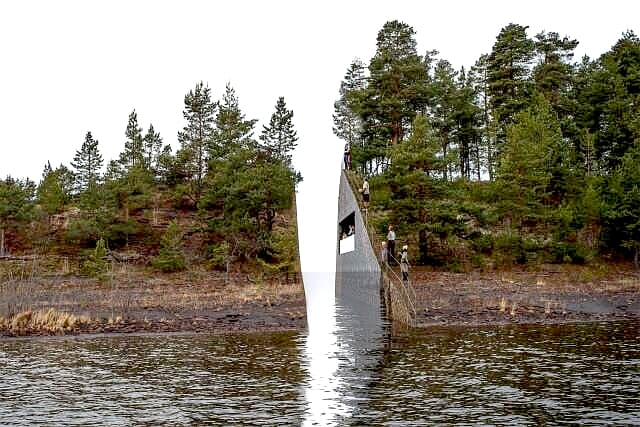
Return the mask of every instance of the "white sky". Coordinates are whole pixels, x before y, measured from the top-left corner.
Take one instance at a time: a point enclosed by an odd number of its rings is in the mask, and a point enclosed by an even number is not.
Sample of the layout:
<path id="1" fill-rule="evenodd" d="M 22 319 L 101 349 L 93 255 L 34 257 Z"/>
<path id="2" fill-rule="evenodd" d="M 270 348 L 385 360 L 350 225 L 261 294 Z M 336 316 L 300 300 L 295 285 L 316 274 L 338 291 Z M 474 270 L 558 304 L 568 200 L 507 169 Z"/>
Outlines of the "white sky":
<path id="1" fill-rule="evenodd" d="M 576 59 L 585 54 L 595 58 L 610 48 L 627 28 L 640 32 L 640 2 L 612 0 L 606 2 L 542 0 L 534 2 L 500 1 L 325 1 L 321 2 L 295 1 L 0 1 L 0 174 L 39 179 L 45 162 L 69 164 L 89 129 L 99 141 L 104 160 L 115 159 L 123 147 L 128 114 L 135 108 L 145 132 L 151 121 L 166 143 L 178 148 L 176 133 L 182 126 L 183 96 L 201 80 L 210 85 L 215 100 L 221 97 L 228 80 L 235 89 L 247 118 L 259 119 L 256 136 L 273 113 L 277 98 L 282 95 L 293 112 L 300 142 L 293 161 L 306 180 L 299 188 L 298 203 L 303 271 L 329 271 L 335 268 L 335 231 L 339 170 L 343 144 L 332 134 L 332 112 L 339 85 L 350 62 L 357 56 L 367 63 L 375 51 L 376 36 L 385 21 L 398 19 L 414 27 L 420 53 L 435 48 L 457 68 L 471 66 L 482 53 L 489 53 L 500 29 L 511 22 L 530 26 L 530 37 L 542 30 L 555 31 L 579 40 Z"/>

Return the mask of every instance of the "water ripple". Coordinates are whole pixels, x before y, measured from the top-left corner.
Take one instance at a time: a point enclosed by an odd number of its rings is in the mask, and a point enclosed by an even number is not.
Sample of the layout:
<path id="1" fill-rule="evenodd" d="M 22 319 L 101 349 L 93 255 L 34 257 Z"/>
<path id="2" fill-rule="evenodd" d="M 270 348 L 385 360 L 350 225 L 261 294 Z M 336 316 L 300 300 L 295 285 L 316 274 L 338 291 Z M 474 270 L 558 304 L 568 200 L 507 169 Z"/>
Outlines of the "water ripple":
<path id="1" fill-rule="evenodd" d="M 86 339 L 45 339 L 0 341 L 0 424 L 17 425 L 182 425 L 197 424 L 248 425 L 301 425 L 307 420 L 321 420 L 321 425 L 370 425 L 403 426 L 456 423 L 462 425 L 493 424 L 526 425 L 579 423 L 585 425 L 640 425 L 640 322 L 553 326 L 522 326 L 475 329 L 441 328 L 389 338 L 388 325 L 364 323 L 340 309 L 323 335 L 287 333 L 219 336 L 109 337 Z"/>

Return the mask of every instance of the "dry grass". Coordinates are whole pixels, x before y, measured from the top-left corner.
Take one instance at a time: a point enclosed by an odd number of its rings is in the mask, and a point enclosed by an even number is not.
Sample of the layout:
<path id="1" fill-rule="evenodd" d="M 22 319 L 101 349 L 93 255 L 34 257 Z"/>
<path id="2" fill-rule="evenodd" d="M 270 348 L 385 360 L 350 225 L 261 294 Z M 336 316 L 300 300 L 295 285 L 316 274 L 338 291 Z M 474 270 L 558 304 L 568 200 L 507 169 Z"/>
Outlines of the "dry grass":
<path id="1" fill-rule="evenodd" d="M 512 304 L 511 308 L 510 315 L 513 316 L 516 314 L 516 311 L 518 307 L 517 302 L 514 301 Z"/>
<path id="2" fill-rule="evenodd" d="M 83 313 L 96 321 L 113 324 L 106 319 L 137 319 L 148 314 L 152 316 L 192 316 L 245 306 L 259 306 L 270 307 L 285 304 L 296 305 L 305 300 L 302 283 L 273 283 L 258 281 L 245 273 L 233 273 L 227 276 L 223 273 L 198 269 L 172 274 L 159 274 L 144 267 L 129 265 L 124 268 L 115 268 L 107 281 L 66 275 L 35 275 L 29 267 L 31 263 L 11 266 L 0 263 L 0 327 L 10 334 L 12 330 L 27 329 L 42 330 L 43 332 L 56 333 L 72 326 L 64 322 L 78 322 L 81 317 L 54 319 L 54 313 Z"/>
<path id="3" fill-rule="evenodd" d="M 32 333 L 51 333 L 55 334 L 69 332 L 91 323 L 91 319 L 87 316 L 79 316 L 50 308 L 49 310 L 24 311 L 16 314 L 8 318 L 0 317 L 0 328 L 13 334 Z"/>

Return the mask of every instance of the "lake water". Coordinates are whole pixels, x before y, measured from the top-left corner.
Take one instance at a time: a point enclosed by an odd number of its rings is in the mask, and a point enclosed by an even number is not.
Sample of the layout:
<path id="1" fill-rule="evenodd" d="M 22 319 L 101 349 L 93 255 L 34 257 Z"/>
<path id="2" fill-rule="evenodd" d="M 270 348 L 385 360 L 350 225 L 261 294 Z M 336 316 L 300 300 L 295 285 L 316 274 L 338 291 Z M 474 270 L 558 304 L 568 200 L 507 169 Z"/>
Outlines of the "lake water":
<path id="1" fill-rule="evenodd" d="M 182 425 L 186 424 L 245 425 L 376 425 L 475 424 L 526 425 L 578 423 L 584 425 L 640 425 L 640 322 L 599 323 L 556 326 L 526 326 L 471 328 L 440 328 L 393 335 L 375 307 L 372 312 L 334 299 L 332 276 L 318 275 L 307 283 L 309 330 L 303 333 L 280 333 L 219 336 L 152 336 L 8 340 L 0 341 L 0 425 Z"/>

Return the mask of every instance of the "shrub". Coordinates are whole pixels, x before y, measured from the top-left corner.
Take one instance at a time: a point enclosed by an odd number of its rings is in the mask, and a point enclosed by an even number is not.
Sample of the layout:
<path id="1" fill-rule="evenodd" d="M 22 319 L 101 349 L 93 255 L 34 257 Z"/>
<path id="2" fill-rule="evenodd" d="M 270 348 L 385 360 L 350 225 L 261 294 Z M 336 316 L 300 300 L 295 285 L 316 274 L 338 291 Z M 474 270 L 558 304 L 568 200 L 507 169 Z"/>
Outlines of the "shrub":
<path id="1" fill-rule="evenodd" d="M 472 246 L 474 251 L 487 254 L 491 253 L 493 246 L 493 237 L 489 234 L 481 234 L 472 241 Z"/>
<path id="2" fill-rule="evenodd" d="M 494 248 L 502 255 L 501 259 L 503 264 L 507 265 L 512 264 L 515 262 L 519 264 L 524 264 L 527 260 L 526 252 L 524 248 L 522 237 L 519 235 L 511 233 L 501 233 L 495 239 Z"/>
<path id="3" fill-rule="evenodd" d="M 178 224 L 175 220 L 170 223 L 161 239 L 161 247 L 159 253 L 152 261 L 152 265 L 156 268 L 164 272 L 174 272 L 184 270 L 186 267 L 186 263 L 184 253 L 182 247 L 182 240 L 183 234 Z"/>
<path id="4" fill-rule="evenodd" d="M 71 221 L 65 232 L 65 238 L 68 243 L 73 243 L 81 245 L 85 247 L 89 246 L 89 242 L 94 242 L 101 234 L 102 230 L 96 220 L 92 218 L 84 218 L 77 218 Z"/>
<path id="5" fill-rule="evenodd" d="M 89 253 L 86 259 L 82 262 L 81 269 L 82 273 L 94 277 L 102 277 L 108 270 L 109 263 L 106 258 L 107 254 L 107 251 L 104 239 L 99 239 L 94 250 Z"/>
<path id="6" fill-rule="evenodd" d="M 590 256 L 590 251 L 582 245 L 576 243 L 556 242 L 552 248 L 552 254 L 556 263 L 565 263 L 584 264 Z"/>
<path id="7" fill-rule="evenodd" d="M 485 266 L 485 260 L 483 256 L 483 255 L 476 253 L 471 256 L 471 263 L 474 268 L 478 268 L 483 269 Z"/>
<path id="8" fill-rule="evenodd" d="M 215 269 L 222 270 L 226 269 L 226 263 L 230 258 L 230 246 L 227 242 L 223 241 L 224 242 L 209 245 L 208 249 L 209 257 L 209 263 L 211 267 Z"/>

